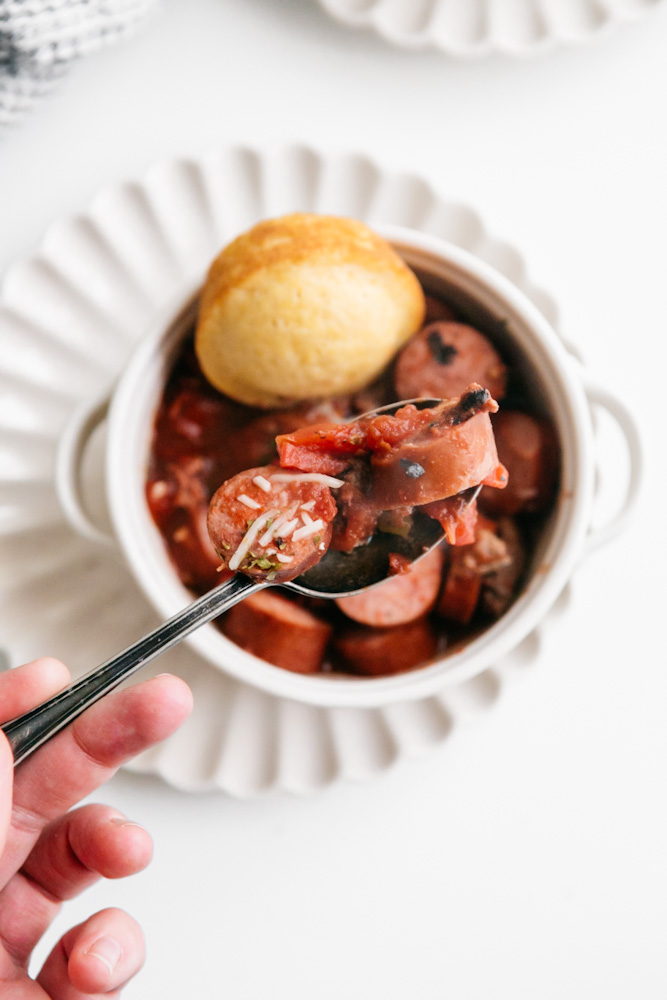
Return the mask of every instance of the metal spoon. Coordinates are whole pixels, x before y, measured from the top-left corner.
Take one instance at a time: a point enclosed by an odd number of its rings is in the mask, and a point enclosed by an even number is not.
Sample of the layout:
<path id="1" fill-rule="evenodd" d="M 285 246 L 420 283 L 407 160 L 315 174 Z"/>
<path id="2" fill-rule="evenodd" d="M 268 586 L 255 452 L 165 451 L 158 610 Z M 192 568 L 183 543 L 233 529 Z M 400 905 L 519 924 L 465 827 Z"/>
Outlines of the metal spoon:
<path id="1" fill-rule="evenodd" d="M 1 726 L 11 745 L 15 767 L 36 749 L 73 721 L 89 707 L 154 658 L 175 645 L 197 628 L 215 618 L 249 595 L 274 584 L 262 581 L 258 582 L 238 573 L 192 603 L 142 638 L 88 673 L 44 703 Z M 437 521 L 416 511 L 409 535 L 405 537 L 377 532 L 368 544 L 358 547 L 350 553 L 328 551 L 319 563 L 295 579 L 278 585 L 306 596 L 331 599 L 353 595 L 376 586 L 388 577 L 389 552 L 397 552 L 414 562 L 443 540 L 443 529 Z M 366 416 L 395 412 L 406 400 L 370 411 Z M 431 407 L 441 400 L 408 400 L 420 408 Z M 472 504 L 481 486 L 465 491 L 466 499 Z"/>

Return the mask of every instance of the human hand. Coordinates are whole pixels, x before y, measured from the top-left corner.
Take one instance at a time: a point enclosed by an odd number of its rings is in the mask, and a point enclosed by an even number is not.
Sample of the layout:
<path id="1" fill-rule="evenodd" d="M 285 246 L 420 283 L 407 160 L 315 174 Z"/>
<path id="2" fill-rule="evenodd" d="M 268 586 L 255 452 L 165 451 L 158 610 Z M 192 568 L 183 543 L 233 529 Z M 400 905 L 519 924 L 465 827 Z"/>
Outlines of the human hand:
<path id="1" fill-rule="evenodd" d="M 150 860 L 152 845 L 148 832 L 105 805 L 91 804 L 67 811 L 111 777 L 120 764 L 170 735 L 189 714 L 192 698 L 186 685 L 176 677 L 163 675 L 106 696 L 14 770 L 11 751 L 4 735 L 0 734 L 0 1000 L 77 1000 L 119 997 L 121 987 L 142 967 L 144 955 L 143 934 L 134 920 L 119 908 L 101 911 L 67 932 L 56 945 L 33 981 L 27 971 L 30 955 L 65 901 L 79 894 L 100 877 L 119 878 L 142 870 Z M 0 675 L 0 723 L 31 709 L 70 682 L 67 668 L 56 659 L 44 658 Z"/>

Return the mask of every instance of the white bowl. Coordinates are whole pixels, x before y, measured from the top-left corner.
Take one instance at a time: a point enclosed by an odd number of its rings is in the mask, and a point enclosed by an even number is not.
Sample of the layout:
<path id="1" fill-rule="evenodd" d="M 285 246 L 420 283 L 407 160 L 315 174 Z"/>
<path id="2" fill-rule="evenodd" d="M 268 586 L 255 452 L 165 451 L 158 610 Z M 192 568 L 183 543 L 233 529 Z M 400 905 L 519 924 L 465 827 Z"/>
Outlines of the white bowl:
<path id="1" fill-rule="evenodd" d="M 410 672 L 382 678 L 352 678 L 340 675 L 301 675 L 273 666 L 240 649 L 211 624 L 203 626 L 184 641 L 219 669 L 272 694 L 316 705 L 369 707 L 426 696 L 482 672 L 529 634 L 557 598 L 587 546 L 611 536 L 623 526 L 637 495 L 642 452 L 633 418 L 616 398 L 593 384 L 536 307 L 504 277 L 474 256 L 433 236 L 401 228 L 376 226 L 432 291 L 441 290 L 449 300 L 463 304 L 469 316 L 477 311 L 487 324 L 493 324 L 511 363 L 520 365 L 525 383 L 553 422 L 561 448 L 561 486 L 558 500 L 541 536 L 527 584 L 504 616 L 463 647 Z M 178 578 L 146 503 L 144 489 L 154 418 L 167 375 L 197 311 L 197 285 L 158 318 L 137 347 L 114 390 L 108 411 L 106 458 L 107 500 L 116 540 L 147 597 L 164 619 L 181 610 L 193 597 Z M 591 534 L 596 468 L 590 402 L 606 407 L 625 433 L 633 469 L 622 508 L 604 530 Z M 69 520 L 83 533 L 104 541 L 105 533 L 91 524 L 83 511 L 78 488 L 79 468 L 88 435 L 106 413 L 107 400 L 78 412 L 62 438 L 57 471 L 58 492 Z"/>

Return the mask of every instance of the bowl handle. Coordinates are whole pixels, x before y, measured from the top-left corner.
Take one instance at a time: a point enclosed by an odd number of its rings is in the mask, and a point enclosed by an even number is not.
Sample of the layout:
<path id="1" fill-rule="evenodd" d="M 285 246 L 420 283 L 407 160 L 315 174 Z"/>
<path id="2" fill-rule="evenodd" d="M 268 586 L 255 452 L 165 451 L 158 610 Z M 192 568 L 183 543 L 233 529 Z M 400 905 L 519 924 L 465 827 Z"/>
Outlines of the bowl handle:
<path id="1" fill-rule="evenodd" d="M 602 525 L 590 528 L 585 547 L 585 552 L 590 552 L 611 540 L 625 528 L 633 513 L 641 492 L 644 469 L 644 455 L 641 437 L 637 423 L 631 411 L 610 391 L 591 380 L 587 373 L 583 373 L 584 388 L 590 405 L 606 411 L 614 420 L 624 436 L 629 460 L 629 474 L 624 496 L 618 511 Z"/>
<path id="2" fill-rule="evenodd" d="M 106 419 L 110 403 L 110 396 L 106 395 L 103 399 L 87 400 L 74 410 L 64 427 L 59 440 L 56 457 L 55 480 L 57 494 L 64 514 L 68 522 L 80 535 L 106 547 L 116 547 L 116 541 L 113 535 L 94 523 L 86 509 L 83 497 L 82 479 L 81 474 L 83 457 L 91 435 Z"/>

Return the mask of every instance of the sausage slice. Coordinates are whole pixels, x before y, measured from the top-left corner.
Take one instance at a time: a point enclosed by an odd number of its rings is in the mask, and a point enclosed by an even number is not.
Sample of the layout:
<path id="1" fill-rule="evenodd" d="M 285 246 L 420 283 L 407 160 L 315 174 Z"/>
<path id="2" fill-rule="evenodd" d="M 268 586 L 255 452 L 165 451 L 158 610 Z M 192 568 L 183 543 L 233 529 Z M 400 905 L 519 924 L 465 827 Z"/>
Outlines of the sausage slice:
<path id="1" fill-rule="evenodd" d="M 382 509 L 426 504 L 449 497 L 484 482 L 496 486 L 504 486 L 505 471 L 499 464 L 489 413 L 497 410 L 497 404 L 486 389 L 472 383 L 458 399 L 448 400 L 432 408 L 418 411 L 421 417 L 426 416 L 427 420 L 415 432 L 392 445 L 391 440 L 375 444 L 376 450 L 371 459 L 373 478 L 373 500 Z M 393 421 L 411 407 L 405 406 L 394 415 Z M 379 426 L 382 418 L 375 418 L 372 425 Z"/>
<path id="2" fill-rule="evenodd" d="M 491 516 L 541 512 L 552 502 L 558 476 L 558 449 L 553 428 L 542 419 L 520 411 L 504 410 L 494 416 L 493 427 L 500 460 L 508 471 L 509 480 L 506 490 L 483 490 L 479 505 Z"/>
<path id="3" fill-rule="evenodd" d="M 399 398 L 433 397 L 448 398 L 460 395 L 471 382 L 476 382 L 486 387 L 494 398 L 499 400 L 503 398 L 506 390 L 507 370 L 499 355 L 486 336 L 471 326 L 456 322 L 439 321 L 426 325 L 403 349 L 396 362 L 395 375 L 396 390 Z"/>
<path id="4" fill-rule="evenodd" d="M 407 623 L 425 615 L 435 604 L 440 587 L 444 557 L 441 549 L 436 547 L 410 566 L 407 571 L 391 577 L 379 585 L 357 595 L 337 599 L 335 603 L 350 618 L 360 623 L 377 627 L 386 627 Z"/>
<path id="5" fill-rule="evenodd" d="M 334 648 L 341 660 L 339 668 L 366 676 L 384 676 L 396 674 L 422 665 L 434 656 L 438 647 L 438 638 L 435 630 L 428 618 L 420 618 L 415 621 L 389 628 L 370 629 L 361 625 L 352 626 L 335 637 Z"/>
<path id="6" fill-rule="evenodd" d="M 224 568 L 245 573 L 254 578 L 280 583 L 295 578 L 319 561 L 325 553 L 331 539 L 332 525 L 337 509 L 329 484 L 336 484 L 340 482 L 317 474 L 288 473 L 275 466 L 264 466 L 242 472 L 223 483 L 211 499 L 207 519 L 208 532 Z"/>
<path id="7" fill-rule="evenodd" d="M 228 612 L 223 623 L 223 633 L 243 649 L 272 664 L 297 673 L 308 674 L 317 672 L 320 668 L 326 647 L 332 632 L 332 626 L 304 607 L 269 588 L 256 594 L 252 594 L 236 605 Z"/>

